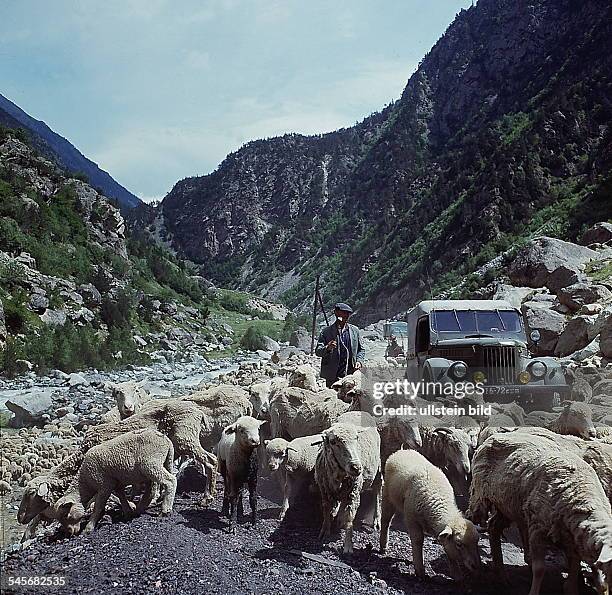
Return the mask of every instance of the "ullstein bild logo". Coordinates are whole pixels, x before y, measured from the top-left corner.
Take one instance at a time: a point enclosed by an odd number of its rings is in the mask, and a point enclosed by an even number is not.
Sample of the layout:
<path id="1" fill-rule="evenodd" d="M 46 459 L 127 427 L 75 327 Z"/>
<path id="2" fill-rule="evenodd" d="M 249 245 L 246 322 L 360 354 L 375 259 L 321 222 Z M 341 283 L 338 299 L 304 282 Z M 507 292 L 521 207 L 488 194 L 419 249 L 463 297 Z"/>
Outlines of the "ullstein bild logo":
<path id="1" fill-rule="evenodd" d="M 458 403 L 451 405 L 436 403 L 421 404 L 407 403 L 396 404 L 398 400 L 415 400 L 417 396 L 433 395 L 437 397 L 444 397 L 461 399 L 483 395 L 483 383 L 466 383 L 418 382 L 397 379 L 392 381 L 382 381 L 374 382 L 372 388 L 372 395 L 377 401 L 373 407 L 373 414 L 378 417 L 387 416 L 420 416 L 461 415 L 477 416 L 492 415 L 492 404 L 484 404 Z M 395 402 L 394 407 L 386 404 L 387 400 Z"/>

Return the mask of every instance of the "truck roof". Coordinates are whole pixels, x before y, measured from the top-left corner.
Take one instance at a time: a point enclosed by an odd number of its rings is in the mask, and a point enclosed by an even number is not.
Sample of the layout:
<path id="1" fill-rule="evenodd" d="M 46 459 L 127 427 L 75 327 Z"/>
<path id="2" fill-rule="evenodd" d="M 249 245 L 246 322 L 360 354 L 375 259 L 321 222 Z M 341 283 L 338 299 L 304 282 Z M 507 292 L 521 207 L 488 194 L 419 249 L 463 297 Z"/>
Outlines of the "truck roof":
<path id="1" fill-rule="evenodd" d="M 409 314 L 417 312 L 419 316 L 427 314 L 434 310 L 476 310 L 480 311 L 493 310 L 517 310 L 508 301 L 502 300 L 427 300 L 419 303 Z"/>

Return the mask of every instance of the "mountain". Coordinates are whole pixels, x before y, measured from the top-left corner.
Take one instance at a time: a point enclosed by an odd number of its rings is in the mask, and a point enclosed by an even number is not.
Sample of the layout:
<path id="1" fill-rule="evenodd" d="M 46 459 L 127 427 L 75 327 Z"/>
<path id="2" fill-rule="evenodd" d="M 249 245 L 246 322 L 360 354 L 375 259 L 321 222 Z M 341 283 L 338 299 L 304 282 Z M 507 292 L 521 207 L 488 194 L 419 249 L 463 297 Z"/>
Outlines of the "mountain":
<path id="1" fill-rule="evenodd" d="M 63 169 L 73 173 L 84 174 L 91 185 L 101 190 L 106 196 L 115 200 L 124 208 L 134 208 L 141 203 L 140 199 L 117 182 L 105 171 L 99 168 L 97 164 L 87 158 L 74 147 L 70 142 L 53 131 L 43 122 L 33 118 L 5 97 L 0 94 L 0 124 L 10 129 L 24 128 L 31 136 L 32 143 L 41 154 L 55 162 Z"/>
<path id="2" fill-rule="evenodd" d="M 475 7 L 461 11 L 412 76 L 399 100 L 353 127 L 318 136 L 291 135 L 251 142 L 228 156 L 212 174 L 178 181 L 157 210 L 148 212 L 149 229 L 183 255 L 200 265 L 201 273 L 216 282 L 282 299 L 292 307 L 308 308 L 316 275 L 320 274 L 326 303 L 340 299 L 356 303 L 362 323 L 405 310 L 426 294 L 452 293 L 459 283 L 465 289 L 475 270 L 492 261 L 487 276 L 498 274 L 504 263 L 495 257 L 512 252 L 536 234 L 575 240 L 591 223 L 611 219 L 612 97 L 612 5 L 606 0 L 480 0 Z"/>

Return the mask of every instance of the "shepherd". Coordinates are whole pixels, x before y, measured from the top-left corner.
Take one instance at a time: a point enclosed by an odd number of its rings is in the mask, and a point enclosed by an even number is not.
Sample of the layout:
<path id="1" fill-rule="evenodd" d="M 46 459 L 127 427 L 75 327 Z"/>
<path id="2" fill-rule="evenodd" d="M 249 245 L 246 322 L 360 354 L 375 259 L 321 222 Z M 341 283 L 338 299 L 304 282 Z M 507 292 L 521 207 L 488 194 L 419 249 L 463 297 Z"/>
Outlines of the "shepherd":
<path id="1" fill-rule="evenodd" d="M 353 311 L 351 307 L 345 303 L 337 303 L 334 307 L 335 320 L 333 324 L 323 329 L 319 337 L 315 351 L 316 355 L 322 358 L 321 365 L 321 377 L 325 379 L 327 387 L 331 387 L 335 381 L 361 368 L 365 359 L 365 351 L 361 342 L 359 329 L 348 322 Z"/>

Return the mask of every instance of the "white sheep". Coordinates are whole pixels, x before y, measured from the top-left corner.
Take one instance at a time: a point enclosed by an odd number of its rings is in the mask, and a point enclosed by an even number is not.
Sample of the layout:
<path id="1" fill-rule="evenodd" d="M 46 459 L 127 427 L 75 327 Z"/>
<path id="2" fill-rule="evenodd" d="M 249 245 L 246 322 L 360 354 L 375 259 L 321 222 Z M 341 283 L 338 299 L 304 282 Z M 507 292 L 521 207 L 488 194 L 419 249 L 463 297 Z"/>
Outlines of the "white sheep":
<path id="1" fill-rule="evenodd" d="M 469 514 L 476 523 L 488 523 L 493 563 L 498 573 L 503 574 L 501 539 L 502 531 L 513 522 L 517 524 L 522 538 L 526 560 L 530 561 L 532 572 L 531 595 L 538 595 L 545 571 L 545 555 L 550 546 L 561 545 L 568 561 L 568 575 L 566 592 L 577 593 L 580 560 L 594 566 L 603 593 L 604 583 L 609 586 L 612 575 L 612 517 L 610 503 L 594 470 L 570 451 L 551 447 L 551 440 L 530 433 L 510 432 L 492 435 L 476 451 L 473 462 Z"/>
<path id="2" fill-rule="evenodd" d="M 270 403 L 271 437 L 282 437 L 288 440 L 303 436 L 317 434 L 331 426 L 341 414 L 346 412 L 350 406 L 335 396 L 331 396 L 324 392 L 319 393 L 295 387 L 290 387 L 277 390 L 272 397 Z"/>
<path id="3" fill-rule="evenodd" d="M 374 419 L 366 413 L 361 413 L 360 420 L 364 425 L 360 427 L 351 423 L 336 423 L 322 433 L 322 446 L 316 460 L 315 469 L 315 481 L 321 493 L 323 520 L 319 538 L 323 539 L 329 536 L 333 519 L 333 512 L 338 509 L 336 517 L 340 523 L 340 527 L 346 529 L 343 546 L 343 553 L 353 553 L 353 523 L 360 501 L 361 493 L 367 490 L 372 492 L 375 498 L 374 527 L 380 527 L 380 501 L 382 482 L 380 463 L 380 437 Z"/>
<path id="4" fill-rule="evenodd" d="M 322 440 L 321 434 L 312 436 L 300 437 L 289 442 L 281 437 L 265 441 L 265 446 L 267 462 L 271 471 L 279 473 L 280 481 L 283 491 L 283 500 L 279 520 L 283 520 L 289 507 L 291 498 L 297 491 L 298 484 L 303 482 L 313 476 L 314 468 L 319 450 L 319 444 Z"/>
<path id="5" fill-rule="evenodd" d="M 34 536 L 37 526 L 41 521 L 50 522 L 57 520 L 62 521 L 54 507 L 55 503 L 62 497 L 77 474 L 83 459 L 83 454 L 79 451 L 65 458 L 59 465 L 51 469 L 48 473 L 42 474 L 30 480 L 25 488 L 17 515 L 18 522 L 27 525 L 21 541 L 26 541 Z"/>
<path id="6" fill-rule="evenodd" d="M 547 428 L 560 434 L 571 435 L 577 436 L 586 439 L 596 436 L 596 432 L 592 417 L 592 409 L 588 404 L 581 402 L 567 401 L 563 403 L 563 409 L 556 420 L 554 420 L 547 425 Z"/>
<path id="7" fill-rule="evenodd" d="M 292 371 L 289 376 L 289 386 L 301 388 L 315 392 L 319 390 L 317 382 L 317 374 L 314 368 L 308 364 L 301 364 Z"/>
<path id="8" fill-rule="evenodd" d="M 443 472 L 416 451 L 402 450 L 391 455 L 386 463 L 384 478 L 380 542 L 380 550 L 382 554 L 386 553 L 390 523 L 397 512 L 402 513 L 405 525 L 409 533 L 412 546 L 413 560 L 417 577 L 426 578 L 423 559 L 423 544 L 425 534 L 434 537 L 441 543 L 449 560 L 451 576 L 457 580 L 463 579 L 462 566 L 470 573 L 474 573 L 480 566 L 480 557 L 478 548 L 479 534 L 474 524 L 463 516 L 456 504 L 452 487 Z"/>
<path id="9" fill-rule="evenodd" d="M 353 390 L 362 388 L 363 375 L 361 371 L 357 370 L 351 374 L 345 376 L 332 384 L 332 388 L 337 391 L 337 394 L 340 399 L 346 402 L 350 402 L 352 398 L 348 393 Z"/>
<path id="10" fill-rule="evenodd" d="M 174 448 L 169 438 L 155 429 L 148 428 L 128 432 L 91 448 L 85 455 L 78 474 L 78 480 L 68 492 L 56 502 L 55 509 L 69 519 L 70 533 L 74 534 L 79 531 L 80 523 L 90 502 L 94 499 L 94 508 L 84 532 L 91 532 L 95 527 L 104 513 L 106 503 L 112 492 L 118 496 L 125 516 L 131 515 L 132 508 L 125 495 L 124 486 L 146 484 L 148 488 L 136 507 L 137 514 L 143 511 L 150 505 L 155 485 L 159 485 L 163 487 L 162 515 L 168 515 L 172 510 L 176 488 L 176 479 L 173 474 Z"/>
<path id="11" fill-rule="evenodd" d="M 229 531 L 234 532 L 239 509 L 242 516 L 242 499 L 244 484 L 248 483 L 249 495 L 249 500 L 252 516 L 252 524 L 256 524 L 257 516 L 257 484 L 258 460 L 256 450 L 260 443 L 259 430 L 265 421 L 258 420 L 250 416 L 242 416 L 224 429 L 217 448 L 219 469 L 224 481 L 224 492 L 222 513 L 229 516 Z"/>
<path id="12" fill-rule="evenodd" d="M 191 457 L 204 467 L 207 478 L 207 491 L 201 503 L 205 505 L 214 499 L 216 485 L 215 478 L 217 459 L 213 454 L 202 447 L 205 438 L 214 432 L 217 418 L 206 413 L 207 409 L 190 400 L 168 399 L 157 399 L 144 404 L 139 412 L 121 421 L 98 425 L 88 430 L 81 444 L 81 451 L 84 453 L 94 446 L 131 431 L 149 428 L 158 430 L 166 435 L 172 442 L 177 457 Z M 228 419 L 227 411 L 221 408 L 222 419 Z M 248 408 L 252 407 L 247 399 Z"/>

